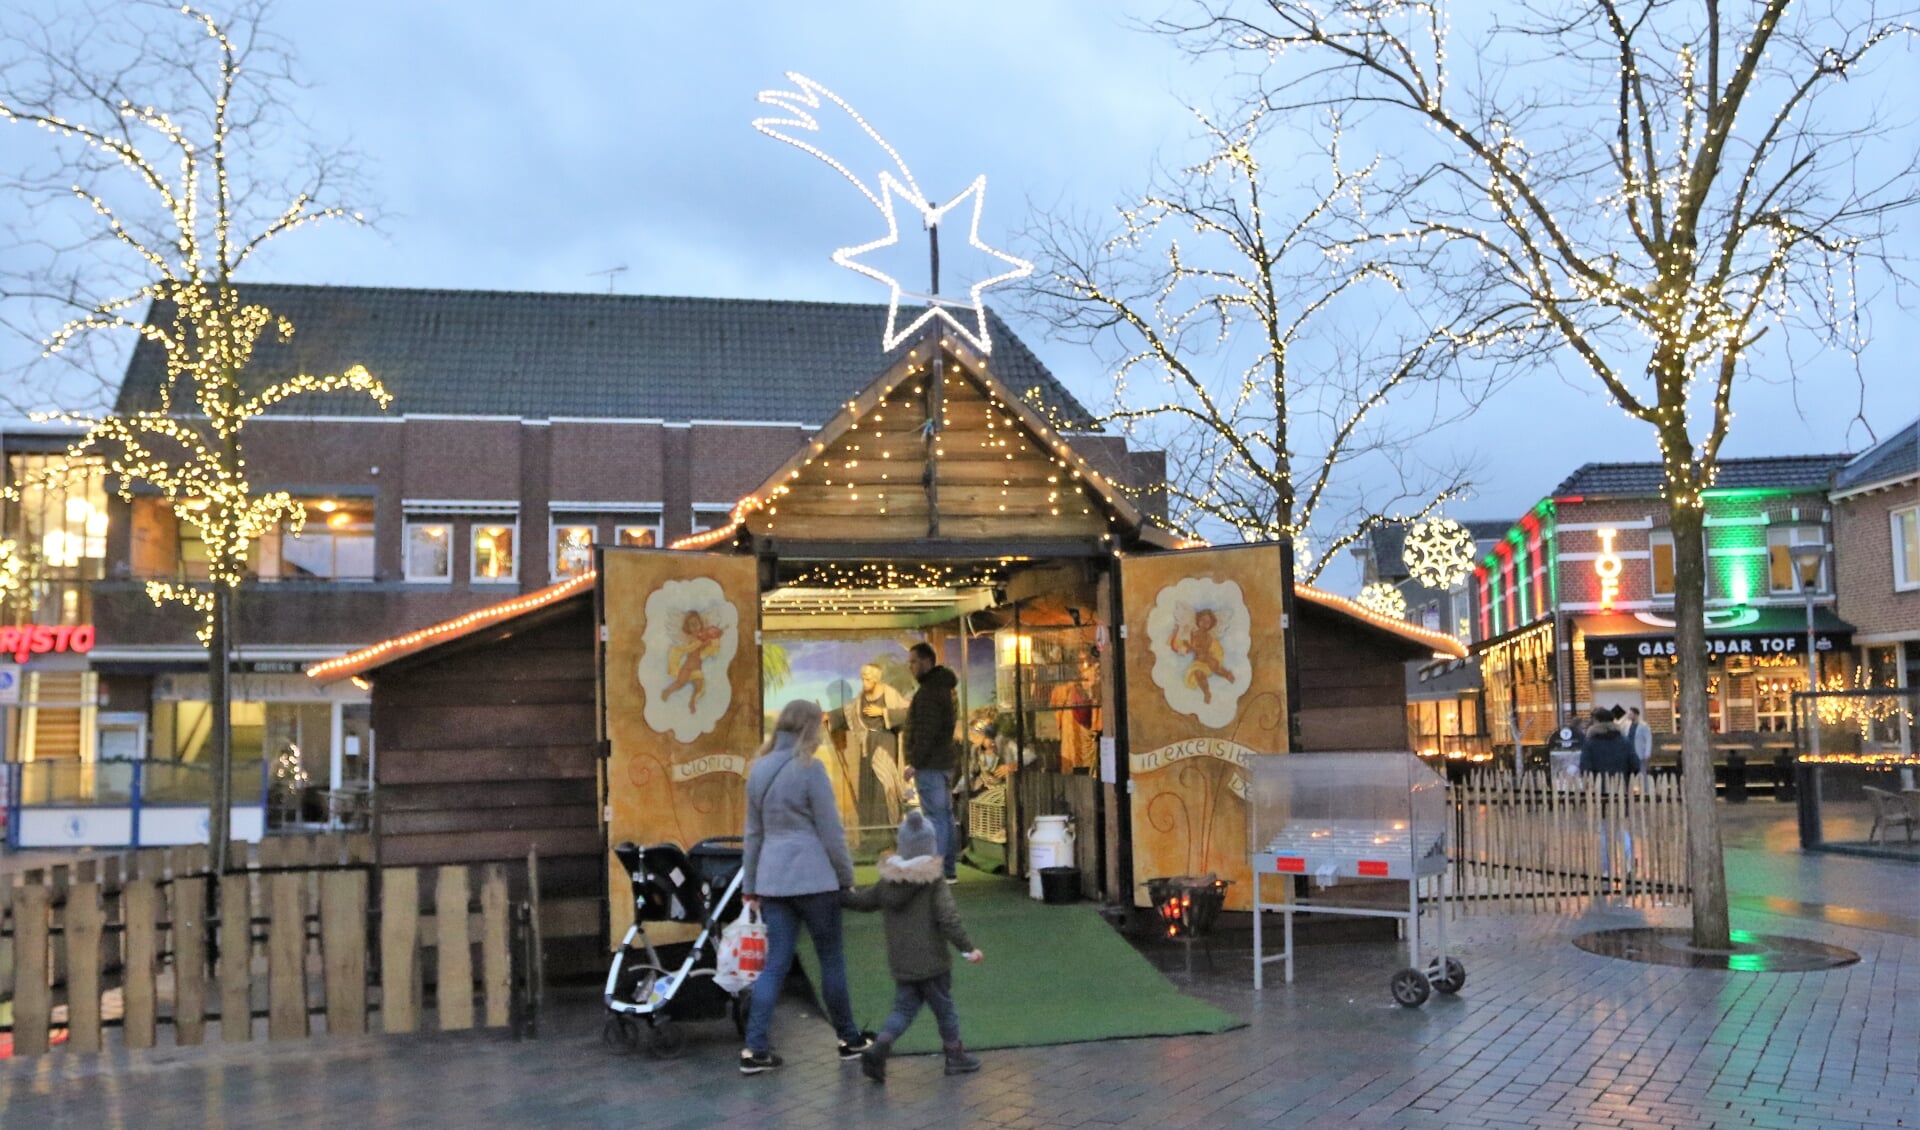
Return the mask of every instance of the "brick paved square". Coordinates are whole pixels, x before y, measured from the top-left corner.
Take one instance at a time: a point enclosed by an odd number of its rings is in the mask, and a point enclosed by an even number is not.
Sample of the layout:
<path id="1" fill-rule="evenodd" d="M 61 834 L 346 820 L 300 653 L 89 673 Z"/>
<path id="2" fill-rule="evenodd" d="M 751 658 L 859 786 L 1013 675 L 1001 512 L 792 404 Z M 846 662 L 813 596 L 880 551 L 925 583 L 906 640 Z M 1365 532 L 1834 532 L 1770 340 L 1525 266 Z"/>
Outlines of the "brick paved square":
<path id="1" fill-rule="evenodd" d="M 698 1127 L 728 1125 L 941 1127 L 1210 1126 L 1741 1128 L 1920 1127 L 1920 924 L 1911 915 L 1920 872 L 1900 863 L 1796 856 L 1789 870 L 1769 852 L 1730 850 L 1736 892 L 1783 895 L 1808 912 L 1794 918 L 1735 905 L 1735 926 L 1844 945 L 1863 955 L 1858 965 L 1810 974 L 1737 974 L 1641 965 L 1586 954 L 1569 943 L 1579 932 L 1622 925 L 1684 923 L 1684 912 L 1595 907 L 1577 916 L 1479 914 L 1453 920 L 1448 932 L 1470 973 L 1465 991 L 1410 1011 L 1389 1003 L 1385 980 L 1405 959 L 1386 943 L 1304 948 L 1295 984 L 1252 993 L 1246 953 L 1222 942 L 1215 971 L 1176 981 L 1248 1022 L 1224 1035 L 987 1051 L 980 1075 L 947 1079 L 934 1058 L 898 1058 L 883 1089 L 834 1059 L 830 1031 L 793 1001 L 784 1004 L 776 1035 L 788 1065 L 767 1077 L 743 1078 L 734 1071 L 732 1032 L 723 1022 L 699 1031 L 685 1060 L 611 1056 L 600 1047 L 597 994 L 557 994 L 540 1040 L 519 1043 L 481 1034 L 180 1048 L 0 1062 L 0 1126 L 223 1127 Z M 1881 931 L 1843 925 L 1817 912 L 1836 895 L 1878 915 Z"/>

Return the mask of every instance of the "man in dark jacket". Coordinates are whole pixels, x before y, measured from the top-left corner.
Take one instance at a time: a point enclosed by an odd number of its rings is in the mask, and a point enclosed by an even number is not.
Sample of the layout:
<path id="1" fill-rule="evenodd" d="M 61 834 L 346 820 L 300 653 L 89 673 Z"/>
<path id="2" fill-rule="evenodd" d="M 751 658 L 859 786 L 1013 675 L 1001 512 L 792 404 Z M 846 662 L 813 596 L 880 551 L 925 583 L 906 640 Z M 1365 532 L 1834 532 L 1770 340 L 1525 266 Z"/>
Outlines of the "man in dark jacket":
<path id="1" fill-rule="evenodd" d="M 1633 872 L 1633 842 L 1623 820 L 1633 777 L 1641 770 L 1640 762 L 1631 743 L 1618 727 L 1616 718 L 1610 708 L 1595 708 L 1584 740 L 1580 762 L 1580 772 L 1601 778 L 1604 809 L 1600 821 L 1602 877 L 1611 877 L 1614 862 L 1612 850 L 1616 821 L 1622 825 L 1617 829 L 1626 875 Z"/>
<path id="2" fill-rule="evenodd" d="M 957 763 L 955 733 L 957 721 L 956 676 L 950 669 L 938 663 L 931 645 L 921 641 L 909 648 L 909 668 L 919 684 L 908 706 L 906 756 L 922 811 L 935 828 L 946 882 L 953 883 L 956 877 L 957 849 L 952 800 L 952 782 Z"/>
<path id="3" fill-rule="evenodd" d="M 1622 734 L 1610 709 L 1597 707 L 1592 714 L 1592 721 L 1584 735 L 1579 772 L 1609 778 L 1630 777 L 1640 771 L 1640 761 L 1630 741 Z M 1619 782 L 1609 780 L 1609 786 Z"/>

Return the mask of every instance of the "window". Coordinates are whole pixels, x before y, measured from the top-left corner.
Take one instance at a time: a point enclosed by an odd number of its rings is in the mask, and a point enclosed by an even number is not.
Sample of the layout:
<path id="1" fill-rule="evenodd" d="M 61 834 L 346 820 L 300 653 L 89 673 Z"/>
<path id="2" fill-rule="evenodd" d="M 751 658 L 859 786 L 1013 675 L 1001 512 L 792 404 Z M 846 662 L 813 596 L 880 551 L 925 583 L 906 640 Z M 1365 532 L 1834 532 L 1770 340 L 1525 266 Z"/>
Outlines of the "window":
<path id="1" fill-rule="evenodd" d="M 1593 682 L 1638 680 L 1640 676 L 1638 659 L 1628 658 L 1614 658 L 1612 659 L 1597 659 L 1591 663 L 1591 678 Z"/>
<path id="2" fill-rule="evenodd" d="M 409 521 L 405 525 L 404 570 L 407 581 L 449 581 L 451 577 L 451 548 L 453 528 L 450 523 Z"/>
<path id="3" fill-rule="evenodd" d="M 1912 507 L 1890 513 L 1895 586 L 1898 591 L 1920 588 L 1920 508 Z"/>
<path id="4" fill-rule="evenodd" d="M 732 507 L 721 505 L 700 505 L 693 508 L 691 531 L 696 534 L 726 526 L 731 522 Z"/>
<path id="5" fill-rule="evenodd" d="M 1806 682 L 1803 678 L 1763 675 L 1755 680 L 1757 730 L 1764 733 L 1780 733 L 1792 730 L 1792 694 L 1806 689 Z"/>
<path id="6" fill-rule="evenodd" d="M 1772 526 L 1767 532 L 1770 591 L 1775 594 L 1797 594 L 1805 591 L 1793 551 L 1796 546 L 1826 546 L 1824 527 L 1816 525 Z M 1827 566 L 1823 555 L 1812 588 L 1817 592 L 1827 592 Z"/>
<path id="7" fill-rule="evenodd" d="M 615 530 L 615 545 L 627 547 L 657 547 L 660 542 L 660 532 L 658 522 L 652 524 L 638 525 L 634 524 L 618 525 Z"/>
<path id="8" fill-rule="evenodd" d="M 1655 529 L 1650 532 L 1649 539 L 1653 597 L 1671 597 L 1675 594 L 1675 556 L 1673 535 L 1671 529 Z"/>
<path id="9" fill-rule="evenodd" d="M 591 570 L 593 562 L 593 547 L 597 540 L 597 527 L 591 524 L 557 524 L 552 527 L 550 562 L 553 580 L 563 580 L 583 575 Z"/>
<path id="10" fill-rule="evenodd" d="M 375 574 L 374 508 L 371 500 L 305 499 L 306 521 L 298 535 L 286 528 L 264 539 L 258 562 L 258 574 L 264 578 L 352 580 L 371 580 Z"/>
<path id="11" fill-rule="evenodd" d="M 509 583 L 517 579 L 516 543 L 517 524 L 487 524 L 486 519 L 477 519 L 472 528 L 472 581 L 484 583 Z"/>

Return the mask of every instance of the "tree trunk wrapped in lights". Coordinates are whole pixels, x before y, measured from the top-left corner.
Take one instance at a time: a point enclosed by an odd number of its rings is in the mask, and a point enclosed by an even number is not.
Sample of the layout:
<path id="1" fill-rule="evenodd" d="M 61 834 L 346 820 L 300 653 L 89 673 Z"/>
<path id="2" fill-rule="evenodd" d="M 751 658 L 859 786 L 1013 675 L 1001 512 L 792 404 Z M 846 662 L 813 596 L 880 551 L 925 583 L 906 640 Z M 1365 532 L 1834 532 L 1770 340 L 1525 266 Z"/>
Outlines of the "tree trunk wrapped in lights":
<path id="1" fill-rule="evenodd" d="M 1269 113 L 1346 114 L 1392 155 L 1393 176 L 1374 181 L 1365 233 L 1332 251 L 1385 257 L 1432 310 L 1466 299 L 1470 315 L 1451 326 L 1452 336 L 1502 367 L 1570 365 L 1590 374 L 1628 416 L 1649 426 L 1658 442 L 1675 549 L 1676 642 L 1695 945 L 1724 949 L 1729 942 L 1726 892 L 1713 804 L 1705 640 L 1705 503 L 1733 417 L 1733 394 L 1752 362 L 1748 351 L 1771 328 L 1857 353 L 1865 340 L 1854 297 L 1859 269 L 1886 265 L 1891 213 L 1915 200 L 1914 143 L 1868 91 L 1841 96 L 1843 83 L 1860 89 L 1891 42 L 1913 39 L 1912 13 L 1875 0 L 1764 0 L 1725 11 L 1718 1 L 1606 0 L 1549 12 L 1519 2 L 1494 12 L 1460 5 L 1461 18 L 1479 25 L 1470 51 L 1451 47 L 1453 9 L 1439 0 L 1202 0 L 1157 26 L 1188 49 L 1252 61 L 1252 101 Z M 1455 58 L 1478 60 L 1485 69 L 1452 67 Z"/>
<path id="2" fill-rule="evenodd" d="M 119 496 L 157 495 L 205 545 L 207 578 L 150 581 L 146 592 L 157 605 L 183 605 L 198 616 L 198 639 L 208 647 L 213 756 L 209 838 L 216 870 L 227 869 L 233 755 L 229 683 L 234 598 L 247 577 L 252 546 L 273 531 L 301 532 L 305 507 L 285 491 L 258 491 L 247 478 L 246 426 L 293 397 L 342 392 L 365 395 L 384 409 L 391 397 L 361 365 L 336 374 L 250 377 L 246 370 L 262 334 L 292 335 L 292 324 L 246 299 L 234 276 L 266 242 L 317 220 L 363 217 L 329 200 L 348 171 L 341 154 L 317 154 L 298 173 L 298 185 L 252 167 L 248 143 L 267 145 L 285 112 L 275 92 L 293 80 L 259 24 L 265 6 L 250 4 L 229 24 L 189 7 L 155 4 L 122 5 L 10 36 L 0 74 L 0 119 L 39 127 L 55 135 L 58 167 L 38 180 L 16 176 L 12 186 L 36 203 L 77 199 L 94 219 L 96 235 L 75 249 L 85 255 L 53 257 L 38 286 L 78 309 L 45 339 L 48 354 L 65 352 L 99 331 L 130 330 L 164 354 L 166 375 L 157 404 L 115 414 L 63 414 L 57 417 L 84 430 L 69 452 L 74 461 L 99 459 Z M 67 471 L 56 465 L 34 483 L 56 487 Z M 93 272 L 116 256 L 119 262 L 104 280 Z M 13 498 L 28 482 L 8 486 Z"/>

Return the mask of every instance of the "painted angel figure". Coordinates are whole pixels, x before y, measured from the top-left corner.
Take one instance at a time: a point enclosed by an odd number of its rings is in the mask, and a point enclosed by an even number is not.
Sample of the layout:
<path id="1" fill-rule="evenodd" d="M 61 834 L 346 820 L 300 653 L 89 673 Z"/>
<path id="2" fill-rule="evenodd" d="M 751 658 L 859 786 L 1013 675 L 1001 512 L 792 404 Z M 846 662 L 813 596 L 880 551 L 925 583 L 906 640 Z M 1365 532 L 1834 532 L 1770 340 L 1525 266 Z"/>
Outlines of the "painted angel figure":
<path id="1" fill-rule="evenodd" d="M 688 610 L 682 621 L 679 640 L 668 653 L 667 667 L 673 674 L 673 680 L 662 690 L 660 697 L 664 700 L 683 688 L 691 688 L 687 707 L 690 712 L 697 710 L 699 701 L 705 690 L 706 678 L 704 668 L 705 661 L 716 653 L 724 633 L 720 627 L 707 625 L 702 613 L 697 610 Z"/>
<path id="2" fill-rule="evenodd" d="M 1167 646 L 1174 654 L 1190 658 L 1184 676 L 1185 685 L 1200 692 L 1203 703 L 1212 703 L 1212 679 L 1221 678 L 1230 683 L 1235 682 L 1235 676 L 1226 666 L 1224 648 L 1217 638 L 1217 631 L 1220 627 L 1217 612 L 1203 608 L 1182 616 L 1169 636 Z"/>

